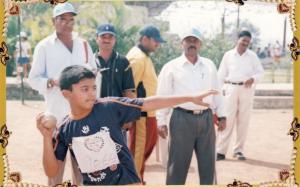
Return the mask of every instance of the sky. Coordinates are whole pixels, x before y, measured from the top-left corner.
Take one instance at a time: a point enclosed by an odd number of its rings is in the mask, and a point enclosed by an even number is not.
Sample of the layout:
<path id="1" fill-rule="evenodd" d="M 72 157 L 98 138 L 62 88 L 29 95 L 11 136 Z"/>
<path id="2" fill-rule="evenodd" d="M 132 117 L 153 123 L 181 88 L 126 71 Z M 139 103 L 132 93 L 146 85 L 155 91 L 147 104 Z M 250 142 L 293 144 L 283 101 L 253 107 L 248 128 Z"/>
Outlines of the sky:
<path id="1" fill-rule="evenodd" d="M 199 28 L 205 37 L 211 37 L 215 33 L 221 31 L 221 18 L 225 10 L 225 23 L 233 23 L 235 26 L 237 22 L 237 5 L 233 3 L 224 1 L 175 1 L 156 18 L 169 22 L 170 26 L 170 31 L 168 32 L 179 34 L 183 33 L 187 28 L 194 27 Z M 261 45 L 265 46 L 269 43 L 273 44 L 278 40 L 281 44 L 283 40 L 284 20 L 286 16 L 288 18 L 288 14 L 278 14 L 276 4 L 270 3 L 247 1 L 245 1 L 245 5 L 240 6 L 240 22 L 245 19 L 247 19 L 253 24 L 259 28 L 260 32 Z M 290 43 L 292 36 L 289 20 L 287 19 L 287 43 Z"/>

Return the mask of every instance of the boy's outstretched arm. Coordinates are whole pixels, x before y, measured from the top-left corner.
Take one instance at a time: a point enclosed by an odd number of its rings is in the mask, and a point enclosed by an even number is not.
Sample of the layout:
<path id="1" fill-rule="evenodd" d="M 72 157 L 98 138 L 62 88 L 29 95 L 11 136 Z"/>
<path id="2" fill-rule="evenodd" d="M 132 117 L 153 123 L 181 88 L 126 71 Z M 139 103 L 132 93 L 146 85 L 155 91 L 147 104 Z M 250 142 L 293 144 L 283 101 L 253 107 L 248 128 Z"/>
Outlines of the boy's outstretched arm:
<path id="1" fill-rule="evenodd" d="M 166 108 L 181 104 L 187 102 L 192 102 L 196 104 L 209 107 L 208 104 L 203 102 L 203 98 L 210 95 L 214 95 L 218 94 L 218 91 L 216 90 L 208 90 L 203 92 L 199 93 L 201 94 L 196 94 L 177 96 L 156 96 L 148 97 L 144 99 L 144 103 L 142 107 L 142 110 L 145 111 L 150 111 L 159 109 L 164 108 Z"/>
<path id="2" fill-rule="evenodd" d="M 37 127 L 43 136 L 43 163 L 45 174 L 49 177 L 54 177 L 56 176 L 58 172 L 59 164 L 62 164 L 62 161 L 57 160 L 54 154 L 54 151 L 52 141 L 52 137 L 53 129 L 46 128 L 44 125 L 47 121 L 44 118 L 44 114 L 42 113 L 36 117 L 36 123 Z"/>

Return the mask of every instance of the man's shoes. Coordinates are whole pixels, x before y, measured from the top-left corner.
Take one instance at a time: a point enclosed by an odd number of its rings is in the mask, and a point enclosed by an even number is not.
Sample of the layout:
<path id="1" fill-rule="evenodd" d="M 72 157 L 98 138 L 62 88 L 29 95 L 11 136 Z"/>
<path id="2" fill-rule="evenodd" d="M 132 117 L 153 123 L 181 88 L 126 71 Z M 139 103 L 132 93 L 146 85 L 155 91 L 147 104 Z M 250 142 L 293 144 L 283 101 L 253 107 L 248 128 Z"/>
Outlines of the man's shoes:
<path id="1" fill-rule="evenodd" d="M 233 157 L 238 159 L 239 160 L 246 160 L 246 158 L 243 154 L 242 152 L 236 152 L 238 153 L 234 153 Z"/>
<path id="2" fill-rule="evenodd" d="M 225 160 L 225 155 L 223 154 L 217 153 L 217 158 L 216 159 L 217 161 L 224 160 Z"/>

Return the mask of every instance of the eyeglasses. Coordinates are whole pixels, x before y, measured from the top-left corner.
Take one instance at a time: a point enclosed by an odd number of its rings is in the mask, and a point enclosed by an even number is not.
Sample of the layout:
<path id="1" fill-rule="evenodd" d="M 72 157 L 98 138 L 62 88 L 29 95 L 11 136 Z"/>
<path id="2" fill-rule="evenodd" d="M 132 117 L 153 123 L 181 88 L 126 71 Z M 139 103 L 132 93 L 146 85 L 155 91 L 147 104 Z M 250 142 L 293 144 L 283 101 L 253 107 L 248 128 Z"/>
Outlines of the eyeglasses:
<path id="1" fill-rule="evenodd" d="M 67 19 L 67 18 L 60 16 L 59 16 L 55 19 L 57 20 L 62 24 L 74 24 L 75 21 L 74 18 Z"/>

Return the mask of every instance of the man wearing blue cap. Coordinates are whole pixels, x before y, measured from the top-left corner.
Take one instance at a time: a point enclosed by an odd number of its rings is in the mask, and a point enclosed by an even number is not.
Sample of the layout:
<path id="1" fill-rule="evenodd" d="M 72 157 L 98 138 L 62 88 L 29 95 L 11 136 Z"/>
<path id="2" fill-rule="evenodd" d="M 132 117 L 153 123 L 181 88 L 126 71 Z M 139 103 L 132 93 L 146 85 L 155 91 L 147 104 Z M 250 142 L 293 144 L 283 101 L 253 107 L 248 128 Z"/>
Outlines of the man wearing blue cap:
<path id="1" fill-rule="evenodd" d="M 155 71 L 154 66 L 149 54 L 153 52 L 158 48 L 161 43 L 165 42 L 161 37 L 159 30 L 154 26 L 148 25 L 150 26 L 146 26 L 140 30 L 140 37 L 138 45 L 133 47 L 127 54 L 127 58 L 129 61 L 132 69 L 133 75 L 136 91 L 136 97 L 141 98 L 152 96 L 156 94 L 157 82 L 157 77 Z M 130 130 L 130 149 L 133 155 L 135 163 L 136 169 L 143 183 L 145 183 L 144 179 L 143 181 L 144 176 L 145 162 L 150 156 L 156 143 L 157 137 L 157 128 L 155 116 L 155 111 L 149 112 L 143 112 L 141 118 L 135 122 L 134 126 Z"/>
<path id="2" fill-rule="evenodd" d="M 133 93 L 135 89 L 134 84 L 131 68 L 129 66 L 129 62 L 126 57 L 123 56 L 117 52 L 113 49 L 115 45 L 116 41 L 116 31 L 113 25 L 109 24 L 101 24 L 97 29 L 97 34 L 96 41 L 98 45 L 98 50 L 95 55 L 96 63 L 99 70 L 101 74 L 101 79 L 99 84 L 101 84 L 100 89 L 101 87 L 98 97 L 106 97 L 110 96 L 121 97 L 127 97 L 131 98 L 134 97 Z M 123 126 L 124 130 L 122 131 L 126 142 L 127 140 L 126 133 L 125 129 L 130 127 L 132 125 L 129 123 Z"/>
<path id="3" fill-rule="evenodd" d="M 158 125 L 158 133 L 162 138 L 166 138 L 168 134 L 167 120 L 170 112 L 171 116 L 169 126 L 170 130 L 169 155 L 167 167 L 167 174 L 166 185 L 181 185 L 185 184 L 187 175 L 194 150 L 197 158 L 200 184 L 213 184 L 215 169 L 215 131 L 213 123 L 213 112 L 216 112 L 219 117 L 219 130 L 224 130 L 226 123 L 225 112 L 223 104 L 223 97 L 219 93 L 218 95 L 206 97 L 205 101 L 209 103 L 209 107 L 198 106 L 191 103 L 182 104 L 172 108 L 163 109 L 156 112 L 156 116 Z M 181 56 L 172 60 L 164 65 L 159 75 L 158 82 L 157 95 L 180 95 L 212 89 L 219 90 L 216 67 L 213 62 L 209 59 L 199 56 L 199 51 L 203 40 L 201 34 L 197 29 L 193 28 L 184 34 L 181 41 L 183 52 Z"/>
<path id="4" fill-rule="evenodd" d="M 57 129 L 59 128 L 64 117 L 70 112 L 70 108 L 69 104 L 60 91 L 58 83 L 58 77 L 63 69 L 71 65 L 81 65 L 89 67 L 91 69 L 96 69 L 96 65 L 92 51 L 86 40 L 83 39 L 77 36 L 77 34 L 72 32 L 75 22 L 74 18 L 77 14 L 72 4 L 65 2 L 67 3 L 60 3 L 54 7 L 52 19 L 55 29 L 54 33 L 40 41 L 35 48 L 33 58 L 33 64 L 29 76 L 28 81 L 32 88 L 38 91 L 44 96 L 46 103 L 46 110 L 54 115 L 57 120 Z M 64 165 L 59 169 L 59 174 L 54 178 L 49 178 L 49 184 L 52 185 L 62 183 L 62 179 L 64 170 Z M 73 184 L 80 184 L 81 176 L 77 168 L 76 164 L 72 162 L 73 170 Z"/>
<path id="5" fill-rule="evenodd" d="M 106 97 L 110 96 L 125 97 L 133 97 L 134 85 L 131 68 L 129 68 L 129 63 L 127 59 L 113 49 L 115 45 L 116 41 L 116 32 L 114 26 L 110 24 L 101 24 L 97 29 L 97 36 L 96 40 L 99 48 L 95 55 L 97 67 L 100 69 L 102 75 L 101 88 L 101 94 L 97 97 Z"/>

